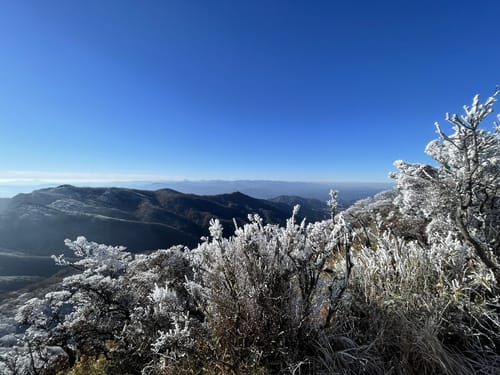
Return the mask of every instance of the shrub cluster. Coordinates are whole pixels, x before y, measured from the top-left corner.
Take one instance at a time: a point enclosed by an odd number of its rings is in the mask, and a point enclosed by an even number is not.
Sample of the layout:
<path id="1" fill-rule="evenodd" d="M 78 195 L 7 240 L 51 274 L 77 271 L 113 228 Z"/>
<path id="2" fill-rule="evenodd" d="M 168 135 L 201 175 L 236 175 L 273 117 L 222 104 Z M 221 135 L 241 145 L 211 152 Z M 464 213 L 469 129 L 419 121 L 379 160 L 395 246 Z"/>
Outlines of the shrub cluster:
<path id="1" fill-rule="evenodd" d="M 249 215 L 249 222 L 241 227 L 235 225 L 235 234 L 227 239 L 218 220 L 210 221 L 210 234 L 194 250 L 179 246 L 145 255 L 132 255 L 123 248 L 97 244 L 82 237 L 66 243 L 76 256 L 74 260 L 54 257 L 59 264 L 75 268 L 76 272 L 63 280 L 59 290 L 47 294 L 44 298 L 31 300 L 19 310 L 16 319 L 27 327 L 24 346 L 0 355 L 0 372 L 7 374 L 53 374 L 60 369 L 67 373 L 149 374 L 496 374 L 500 366 L 499 241 L 499 126 L 492 133 L 477 126 L 492 110 L 495 95 L 481 105 L 476 97 L 464 116 L 448 116 L 455 132 L 448 136 L 439 128 L 441 139 L 430 144 L 426 151 L 438 161 L 438 166 L 397 162 L 397 189 L 358 203 L 344 213 L 335 215 L 336 195 L 332 193 L 329 205 L 332 211 L 331 219 L 314 223 L 296 222 L 297 207 L 284 227 L 264 223 L 258 215 Z"/>

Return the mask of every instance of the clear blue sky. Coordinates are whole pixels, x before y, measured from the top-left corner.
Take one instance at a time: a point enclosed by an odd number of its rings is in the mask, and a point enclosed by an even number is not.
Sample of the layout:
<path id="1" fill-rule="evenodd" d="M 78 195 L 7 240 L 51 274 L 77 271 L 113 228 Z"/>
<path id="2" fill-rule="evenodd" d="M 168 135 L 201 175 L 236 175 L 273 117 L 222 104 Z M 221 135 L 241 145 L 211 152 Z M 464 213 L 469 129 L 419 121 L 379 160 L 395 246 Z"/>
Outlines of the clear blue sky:
<path id="1" fill-rule="evenodd" d="M 422 150 L 435 135 L 433 121 L 442 120 L 445 112 L 459 112 L 475 93 L 489 96 L 500 82 L 500 0 L 444 1 L 233 1 L 108 1 L 104 0 L 66 1 L 0 1 L 0 178 L 35 177 L 120 178 L 257 179 L 326 181 L 386 181 L 394 160 L 429 161 Z"/>

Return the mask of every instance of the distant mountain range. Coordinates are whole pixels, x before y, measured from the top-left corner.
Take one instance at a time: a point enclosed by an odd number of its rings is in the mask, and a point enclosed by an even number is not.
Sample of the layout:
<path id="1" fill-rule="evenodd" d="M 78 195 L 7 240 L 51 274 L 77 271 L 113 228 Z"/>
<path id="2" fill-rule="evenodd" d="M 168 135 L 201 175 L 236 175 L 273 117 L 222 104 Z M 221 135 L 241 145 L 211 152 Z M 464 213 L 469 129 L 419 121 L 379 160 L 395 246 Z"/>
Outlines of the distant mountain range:
<path id="1" fill-rule="evenodd" d="M 134 181 L 98 182 L 94 181 L 80 182 L 76 185 L 94 187 L 111 186 L 143 190 L 156 190 L 166 188 L 189 194 L 206 195 L 215 195 L 231 193 L 237 191 L 258 199 L 271 199 L 283 195 L 322 200 L 327 201 L 330 189 L 338 190 L 340 207 L 346 208 L 356 201 L 365 197 L 372 196 L 378 192 L 392 188 L 394 184 L 390 182 L 300 182 L 261 180 L 182 180 L 180 181 Z M 12 197 L 19 193 L 28 193 L 34 190 L 51 187 L 56 184 L 32 180 L 34 181 L 20 181 L 0 184 L 0 197 Z"/>
<path id="2" fill-rule="evenodd" d="M 63 249 L 63 239 L 83 235 L 94 241 L 110 244 L 119 244 L 127 246 L 131 251 L 144 251 L 149 249 L 164 248 L 176 244 L 194 246 L 198 243 L 201 236 L 208 234 L 208 223 L 211 218 L 219 218 L 225 227 L 226 234 L 230 234 L 234 228 L 233 217 L 240 225 L 245 221 L 249 213 L 259 213 L 267 223 L 283 223 L 290 216 L 293 205 L 300 201 L 303 206 L 300 215 L 307 217 L 311 222 L 325 218 L 324 203 L 295 197 L 279 197 L 273 200 L 255 199 L 239 192 L 210 196 L 202 196 L 181 193 L 170 189 L 162 189 L 154 191 L 119 188 L 86 188 L 63 185 L 58 187 L 37 190 L 27 194 L 19 194 L 6 202 L 2 202 L 3 207 L 0 212 L 0 247 L 40 255 Z"/>
<path id="3" fill-rule="evenodd" d="M 140 183 L 140 189 L 153 190 L 164 188 L 170 188 L 185 193 L 208 195 L 220 194 L 237 191 L 258 199 L 273 199 L 276 197 L 284 195 L 311 199 L 315 199 L 325 202 L 329 197 L 329 192 L 331 189 L 339 191 L 338 199 L 340 207 L 344 208 L 348 207 L 358 200 L 375 194 L 381 191 L 391 189 L 394 185 L 393 183 L 369 182 L 298 182 L 263 180 L 236 180 L 232 181 L 224 180 L 216 180 L 196 181 L 185 180 L 181 181 L 167 181 L 148 183 Z"/>
<path id="4" fill-rule="evenodd" d="M 233 218 L 239 226 L 245 222 L 249 213 L 258 213 L 266 223 L 283 224 L 290 215 L 295 204 L 301 204 L 299 220 L 306 217 L 309 222 L 320 220 L 329 216 L 326 204 L 330 187 L 339 190 L 340 208 L 345 208 L 360 199 L 390 188 L 391 184 L 340 183 L 336 184 L 268 181 L 176 181 L 156 183 L 136 182 L 142 189 L 118 187 L 77 187 L 70 185 L 50 187 L 16 195 L 12 198 L 0 198 L 0 294 L 23 286 L 51 275 L 58 270 L 49 255 L 65 252 L 64 240 L 82 235 L 95 242 L 113 245 L 123 245 L 133 252 L 142 252 L 179 244 L 194 248 L 203 236 L 207 236 L 210 218 L 218 218 L 224 226 L 224 235 L 231 235 L 234 230 Z M 218 194 L 219 192 L 237 191 L 242 192 Z M 194 195 L 199 192 L 208 195 Z M 172 190 L 172 186 L 182 191 Z"/>
<path id="5" fill-rule="evenodd" d="M 219 218 L 224 227 L 224 232 L 227 236 L 234 231 L 234 220 L 240 225 L 246 222 L 248 213 L 259 213 L 266 223 L 283 224 L 290 215 L 294 204 L 301 203 L 300 218 L 305 217 L 310 221 L 321 220 L 327 216 L 325 202 L 295 197 L 279 197 L 273 200 L 256 199 L 240 193 L 205 196 L 181 193 L 170 189 L 162 189 L 154 191 L 119 188 L 86 188 L 63 185 L 58 187 L 41 189 L 0 201 L 0 292 L 12 289 L 41 277 L 47 276 L 55 271 L 49 256 L 65 251 L 64 240 L 82 235 L 93 241 L 113 245 L 123 245 L 133 252 L 141 252 L 180 244 L 192 247 L 196 246 L 202 236 L 207 236 L 210 218 Z"/>

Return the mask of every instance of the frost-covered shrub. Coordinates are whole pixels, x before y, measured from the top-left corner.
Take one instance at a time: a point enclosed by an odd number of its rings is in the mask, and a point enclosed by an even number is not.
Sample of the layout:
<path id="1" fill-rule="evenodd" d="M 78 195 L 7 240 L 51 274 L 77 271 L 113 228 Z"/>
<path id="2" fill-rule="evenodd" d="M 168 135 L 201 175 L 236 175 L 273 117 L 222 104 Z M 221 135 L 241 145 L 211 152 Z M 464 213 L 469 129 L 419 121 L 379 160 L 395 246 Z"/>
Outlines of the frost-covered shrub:
<path id="1" fill-rule="evenodd" d="M 353 339 L 358 344 L 352 346 L 351 351 L 361 353 L 370 358 L 371 363 L 379 363 L 378 370 L 371 369 L 370 373 L 377 372 L 381 373 L 392 372 L 410 374 L 493 374 L 500 365 L 500 319 L 497 306 L 498 299 L 493 292 L 495 281 L 492 271 L 475 257 L 471 248 L 450 236 L 425 248 L 415 242 L 406 242 L 386 231 L 377 240 L 376 249 L 365 247 L 353 253 L 353 270 L 351 274 L 348 303 L 342 305 L 344 314 L 338 314 L 339 324 L 334 332 Z"/>
<path id="2" fill-rule="evenodd" d="M 68 363 L 67 357 L 62 349 L 56 346 L 47 346 L 40 340 L 31 342 L 25 347 L 2 348 L 0 351 L 0 374 L 5 375 L 28 375 L 35 374 L 37 375 L 54 374 L 56 370 L 67 367 Z"/>
<path id="3" fill-rule="evenodd" d="M 426 230 L 429 220 L 423 216 L 417 215 L 411 215 L 406 212 L 402 212 L 394 202 L 398 195 L 397 191 L 394 189 L 381 192 L 372 197 L 365 198 L 356 202 L 344 212 L 344 216 L 351 224 L 357 235 L 357 241 L 368 247 L 376 245 L 378 237 L 386 230 L 391 230 L 391 232 L 407 240 L 415 240 L 422 244 L 427 242 Z"/>
<path id="4" fill-rule="evenodd" d="M 211 220 L 210 235 L 195 249 L 189 250 L 179 246 L 145 255 L 133 256 L 123 248 L 97 244 L 80 237 L 75 241 L 66 241 L 66 245 L 74 252 L 76 260 L 70 262 L 63 257 L 54 257 L 57 263 L 75 268 L 76 272 L 62 280 L 60 289 L 29 301 L 17 312 L 17 321 L 28 326 L 25 336 L 26 347 L 46 350 L 48 346 L 58 346 L 63 350 L 70 365 L 76 364 L 80 356 L 106 356 L 106 373 L 141 373 L 146 374 L 177 373 L 189 363 L 191 368 L 210 363 L 221 371 L 283 371 L 313 363 L 307 359 L 314 354 L 315 343 L 322 329 L 330 324 L 331 312 L 347 286 L 346 262 L 331 263 L 334 256 L 340 251 L 350 254 L 350 230 L 341 217 L 312 224 L 295 223 L 298 205 L 285 226 L 264 225 L 259 215 L 250 215 L 248 224 L 236 229 L 234 236 L 227 238 L 222 237 L 223 228 L 217 220 Z M 53 369 L 42 365 L 38 366 L 40 373 Z"/>
<path id="5" fill-rule="evenodd" d="M 305 221 L 299 224 L 295 222 L 298 206 L 284 228 L 274 225 L 263 225 L 262 220 L 258 215 L 249 215 L 249 224 L 236 228 L 233 238 L 223 238 L 221 225 L 216 220 L 211 223 L 211 237 L 190 253 L 190 258 L 194 268 L 194 281 L 189 283 L 189 288 L 206 314 L 207 324 L 212 349 L 223 363 L 235 372 L 264 367 L 273 373 L 293 367 L 313 353 L 313 345 L 321 328 L 327 324 L 326 317 L 321 314 L 321 309 L 332 308 L 339 296 L 334 286 L 344 282 L 344 271 L 337 272 L 327 268 L 327 263 L 342 246 L 349 246 L 348 229 L 341 223 L 336 224 L 331 220 L 306 225 Z M 339 277 L 335 281 L 332 276 Z"/>
<path id="6" fill-rule="evenodd" d="M 55 256 L 56 262 L 77 269 L 74 274 L 64 279 L 59 288 L 39 299 L 31 299 L 17 312 L 16 321 L 27 326 L 24 346 L 0 354 L 0 372 L 8 374 L 49 374 L 58 368 L 77 363 L 73 370 L 81 369 L 84 364 L 109 374 L 275 374 L 496 374 L 500 365 L 500 306 L 498 298 L 499 224 L 498 180 L 499 176 L 498 125 L 493 133 L 479 129 L 479 124 L 493 108 L 494 96 L 481 105 L 477 97 L 464 116 L 447 116 L 454 126 L 454 133 L 448 136 L 438 128 L 441 139 L 430 143 L 426 151 L 438 162 L 437 166 L 397 162 L 397 189 L 357 203 L 343 214 L 335 216 L 336 194 L 332 191 L 329 205 L 332 219 L 315 223 L 295 222 L 298 206 L 284 227 L 264 224 L 258 215 L 250 215 L 248 224 L 237 226 L 233 236 L 226 238 L 219 220 L 210 221 L 209 238 L 204 238 L 198 247 L 190 250 L 181 246 L 134 256 L 122 248 L 96 244 L 82 237 L 65 243 L 75 253 L 76 262 Z M 86 362 L 103 355 L 107 360 Z"/>
<path id="7" fill-rule="evenodd" d="M 346 217 L 352 220 L 358 242 L 353 253 L 354 267 L 350 278 L 348 303 L 343 304 L 343 316 L 332 332 L 341 337 L 347 336 L 353 339 L 347 350 L 361 361 L 351 361 L 356 372 L 426 374 L 495 374 L 500 366 L 500 310 L 498 301 L 499 221 L 500 199 L 498 193 L 500 171 L 498 125 L 492 133 L 479 128 L 480 123 L 492 110 L 497 92 L 482 105 L 476 95 L 471 107 L 466 106 L 464 116 L 446 116 L 453 125 L 454 134 L 446 135 L 438 125 L 439 140 L 429 143 L 425 151 L 438 162 L 437 166 L 396 161 L 397 189 L 392 204 L 386 198 L 389 194 L 358 202 L 346 212 Z M 327 365 L 338 364 L 339 353 L 328 353 L 328 345 L 323 344 L 324 358 L 331 358 Z M 368 357 L 377 367 L 363 367 L 361 360 Z"/>
<path id="8" fill-rule="evenodd" d="M 423 164 L 411 164 L 397 160 L 395 164 L 399 171 L 393 175 L 397 180 L 399 194 L 395 201 L 402 213 L 416 217 L 422 217 L 429 221 L 427 228 L 427 235 L 431 242 L 446 236 L 451 232 L 474 249 L 475 255 L 494 272 L 498 283 L 500 283 L 500 167 L 500 127 L 495 123 L 493 131 L 488 131 L 480 127 L 481 123 L 493 110 L 493 105 L 499 92 L 498 90 L 484 103 L 480 103 L 478 94 L 474 97 L 472 106 L 464 106 L 465 115 L 447 115 L 445 119 L 452 124 L 453 134 L 447 135 L 436 122 L 436 126 L 440 138 L 429 143 L 424 151 L 438 163 L 437 167 Z"/>
<path id="9" fill-rule="evenodd" d="M 191 306 L 189 293 L 184 289 L 185 278 L 190 276 L 190 267 L 184 256 L 182 247 L 174 247 L 168 250 L 159 250 L 149 255 L 138 255 L 134 257 L 123 248 L 102 245 L 87 241 L 83 236 L 74 241 L 66 241 L 67 246 L 74 251 L 77 261 L 68 261 L 61 257 L 56 258 L 58 263 L 76 268 L 78 272 L 64 279 L 61 284 L 61 290 L 49 293 L 40 299 L 33 299 L 20 309 L 16 317 L 19 323 L 29 325 L 25 335 L 26 347 L 30 349 L 36 347 L 44 348 L 49 345 L 56 345 L 64 350 L 71 366 L 80 355 L 95 356 L 103 354 L 110 359 L 106 364 L 108 373 L 140 373 L 149 363 L 159 363 L 163 356 L 185 355 L 193 345 L 192 339 L 174 340 L 180 324 L 184 324 L 181 333 L 185 336 L 191 334 L 189 330 L 198 327 L 196 309 Z M 45 366 L 38 366 L 42 371 Z"/>

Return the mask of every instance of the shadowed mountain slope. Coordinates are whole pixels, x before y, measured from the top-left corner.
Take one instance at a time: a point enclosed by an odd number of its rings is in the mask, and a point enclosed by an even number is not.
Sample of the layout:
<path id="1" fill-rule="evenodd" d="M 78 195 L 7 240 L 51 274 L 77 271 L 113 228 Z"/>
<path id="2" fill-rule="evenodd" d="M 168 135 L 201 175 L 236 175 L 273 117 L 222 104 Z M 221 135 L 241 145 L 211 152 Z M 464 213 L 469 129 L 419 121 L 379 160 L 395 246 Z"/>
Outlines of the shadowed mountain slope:
<path id="1" fill-rule="evenodd" d="M 234 229 L 233 218 L 241 225 L 249 213 L 259 213 L 267 223 L 283 223 L 290 216 L 293 205 L 286 201 L 269 201 L 252 198 L 241 193 L 237 193 L 209 196 L 200 196 L 182 193 L 169 189 L 153 191 L 118 188 L 85 188 L 63 185 L 53 188 L 40 189 L 28 194 L 19 194 L 8 201 L 7 205 L 0 214 L 0 247 L 30 254 L 45 255 L 64 250 L 64 239 L 85 235 L 89 240 L 114 245 L 123 245 L 136 252 L 160 248 L 167 248 L 176 244 L 196 246 L 201 236 L 207 235 L 210 218 L 219 218 L 224 226 L 225 233 L 230 234 Z M 321 211 L 304 206 L 300 213 L 310 221 L 314 221 L 325 217 Z"/>

